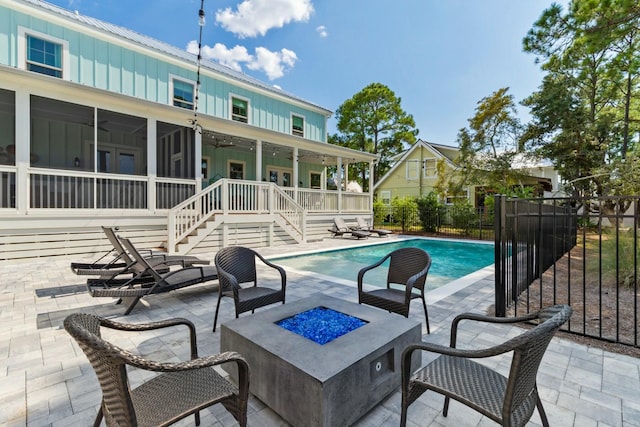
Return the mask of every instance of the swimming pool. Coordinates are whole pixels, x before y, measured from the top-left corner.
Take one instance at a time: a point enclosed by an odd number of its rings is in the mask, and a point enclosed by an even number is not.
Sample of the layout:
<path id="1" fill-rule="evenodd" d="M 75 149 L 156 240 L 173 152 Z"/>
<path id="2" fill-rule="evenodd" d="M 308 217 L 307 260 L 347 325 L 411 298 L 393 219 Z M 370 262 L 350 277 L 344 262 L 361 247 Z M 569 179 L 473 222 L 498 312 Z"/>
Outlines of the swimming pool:
<path id="1" fill-rule="evenodd" d="M 360 269 L 376 262 L 393 250 L 409 246 L 419 247 L 427 251 L 432 256 L 432 264 L 427 279 L 425 290 L 435 289 L 467 275 L 482 269 L 494 263 L 494 244 L 420 238 L 396 240 L 389 243 L 361 246 L 344 249 L 331 250 L 294 256 L 270 257 L 272 261 L 286 268 L 315 273 L 355 282 Z M 386 280 L 388 261 L 384 265 L 365 274 L 365 283 L 385 285 Z"/>

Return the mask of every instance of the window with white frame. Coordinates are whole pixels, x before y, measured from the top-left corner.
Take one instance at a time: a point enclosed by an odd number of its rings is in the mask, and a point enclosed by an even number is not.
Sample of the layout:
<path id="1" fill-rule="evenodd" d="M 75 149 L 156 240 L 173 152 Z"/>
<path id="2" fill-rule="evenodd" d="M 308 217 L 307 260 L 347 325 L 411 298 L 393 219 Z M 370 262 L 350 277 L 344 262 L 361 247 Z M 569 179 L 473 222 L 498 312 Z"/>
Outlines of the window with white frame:
<path id="1" fill-rule="evenodd" d="M 424 170 L 423 176 L 426 177 L 432 177 L 437 175 L 437 159 L 433 158 L 428 158 L 430 159 L 424 159 L 423 162 L 423 172 Z"/>
<path id="2" fill-rule="evenodd" d="M 409 180 L 415 180 L 419 178 L 420 168 L 420 163 L 418 160 L 412 159 L 406 161 L 406 179 Z"/>
<path id="3" fill-rule="evenodd" d="M 232 109 L 231 114 L 231 120 L 247 123 L 249 122 L 248 112 L 249 110 L 249 100 L 233 96 L 231 98 Z"/>
<path id="4" fill-rule="evenodd" d="M 18 27 L 18 63 L 20 68 L 30 71 L 58 78 L 68 79 L 68 65 L 69 59 L 68 42 L 42 33 L 21 27 Z"/>
<path id="5" fill-rule="evenodd" d="M 244 179 L 245 162 L 236 161 L 230 160 L 228 163 L 228 175 L 230 179 L 237 179 L 241 180 Z"/>
<path id="6" fill-rule="evenodd" d="M 383 205 L 390 205 L 391 203 L 391 191 L 385 190 L 387 191 L 381 191 L 380 194 L 380 199 Z"/>
<path id="7" fill-rule="evenodd" d="M 300 137 L 304 137 L 304 117 L 296 115 L 292 115 L 291 120 L 292 127 L 291 130 L 292 135 L 298 136 Z"/>
<path id="8" fill-rule="evenodd" d="M 310 172 L 310 188 L 315 189 L 321 189 L 322 183 L 322 173 Z"/>
<path id="9" fill-rule="evenodd" d="M 171 79 L 171 88 L 170 86 L 171 93 L 172 105 L 190 110 L 194 110 L 195 88 L 195 83 L 184 79 L 179 79 L 175 77 Z"/>
<path id="10" fill-rule="evenodd" d="M 468 199 L 468 190 L 465 190 L 463 194 L 452 196 L 446 196 L 445 199 L 445 204 L 450 205 L 452 205 L 457 202 L 463 202 Z"/>

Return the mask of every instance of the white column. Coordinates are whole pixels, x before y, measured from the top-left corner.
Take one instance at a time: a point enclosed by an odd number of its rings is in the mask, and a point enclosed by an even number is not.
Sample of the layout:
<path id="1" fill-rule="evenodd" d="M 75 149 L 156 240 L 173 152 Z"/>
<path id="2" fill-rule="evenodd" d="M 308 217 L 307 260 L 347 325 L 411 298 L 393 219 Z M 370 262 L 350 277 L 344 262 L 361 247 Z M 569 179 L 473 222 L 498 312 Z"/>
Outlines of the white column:
<path id="1" fill-rule="evenodd" d="M 30 191 L 28 170 L 30 163 L 30 100 L 29 93 L 23 90 L 17 90 L 15 96 L 16 109 L 15 124 L 15 164 L 17 169 L 16 174 L 16 206 L 19 214 L 26 214 L 29 205 Z"/>
<path id="2" fill-rule="evenodd" d="M 147 169 L 148 189 L 147 202 L 149 212 L 155 212 L 156 208 L 157 193 L 156 190 L 157 166 L 157 121 L 153 118 L 147 118 Z"/>
<path id="3" fill-rule="evenodd" d="M 349 173 L 348 175 L 349 168 L 349 164 L 348 159 L 344 164 L 343 168 L 344 170 L 344 188 L 345 192 L 347 190 L 347 186 L 349 182 Z"/>
<path id="4" fill-rule="evenodd" d="M 370 206 L 371 212 L 373 209 L 374 193 L 373 189 L 374 181 L 374 171 L 375 161 L 371 161 L 369 164 L 369 184 L 368 188 L 369 188 L 370 202 Z"/>
<path id="5" fill-rule="evenodd" d="M 298 147 L 294 147 L 293 150 L 293 161 L 292 159 L 293 165 L 293 173 L 294 195 L 294 199 L 297 203 L 298 201 L 299 175 L 299 158 L 298 160 L 299 151 Z"/>
<path id="6" fill-rule="evenodd" d="M 337 157 L 337 168 L 336 181 L 338 196 L 338 212 L 342 213 L 342 181 L 341 177 L 342 167 L 342 157 Z"/>
<path id="7" fill-rule="evenodd" d="M 202 169 L 201 165 L 202 159 L 202 129 L 196 129 L 195 134 L 195 141 L 194 160 L 196 164 L 194 165 L 195 169 L 196 193 L 198 193 L 202 188 Z"/>
<path id="8" fill-rule="evenodd" d="M 256 178 L 255 180 L 259 182 L 262 181 L 262 141 L 257 139 L 256 144 L 256 150 L 255 148 L 256 157 L 255 161 L 256 165 Z"/>

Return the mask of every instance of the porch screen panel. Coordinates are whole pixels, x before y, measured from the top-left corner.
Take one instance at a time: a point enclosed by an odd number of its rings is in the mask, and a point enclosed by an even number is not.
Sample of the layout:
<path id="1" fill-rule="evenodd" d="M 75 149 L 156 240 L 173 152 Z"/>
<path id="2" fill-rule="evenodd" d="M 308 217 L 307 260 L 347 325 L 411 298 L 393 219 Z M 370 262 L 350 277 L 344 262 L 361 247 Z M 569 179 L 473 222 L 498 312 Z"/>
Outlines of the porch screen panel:
<path id="1" fill-rule="evenodd" d="M 15 92 L 0 89 L 0 165 L 8 165 L 15 166 Z"/>
<path id="2" fill-rule="evenodd" d="M 193 129 L 186 127 L 167 123 L 157 122 L 157 167 L 158 177 L 188 179 L 195 179 L 196 162 L 195 155 L 195 134 Z"/>

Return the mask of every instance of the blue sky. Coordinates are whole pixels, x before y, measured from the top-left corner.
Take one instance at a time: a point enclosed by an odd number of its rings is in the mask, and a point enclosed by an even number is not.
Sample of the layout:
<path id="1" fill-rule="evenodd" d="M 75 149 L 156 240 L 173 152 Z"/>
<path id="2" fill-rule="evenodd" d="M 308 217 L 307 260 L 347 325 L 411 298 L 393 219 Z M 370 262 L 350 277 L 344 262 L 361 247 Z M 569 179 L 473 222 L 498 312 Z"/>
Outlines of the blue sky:
<path id="1" fill-rule="evenodd" d="M 203 32 L 204 55 L 241 70 L 247 74 L 334 111 L 345 101 L 371 83 L 378 82 L 388 86 L 402 101 L 402 108 L 414 117 L 421 139 L 440 144 L 455 145 L 458 130 L 466 125 L 480 99 L 503 87 L 507 87 L 518 103 L 540 86 L 542 74 L 532 55 L 522 52 L 522 39 L 543 11 L 552 4 L 551 0 L 238 0 L 204 0 L 206 23 Z M 137 31 L 187 50 L 197 40 L 199 0 L 48 0 L 53 4 Z M 329 122 L 329 133 L 336 133 L 336 120 L 332 117 Z M 527 110 L 520 108 L 520 119 L 528 120 Z"/>

